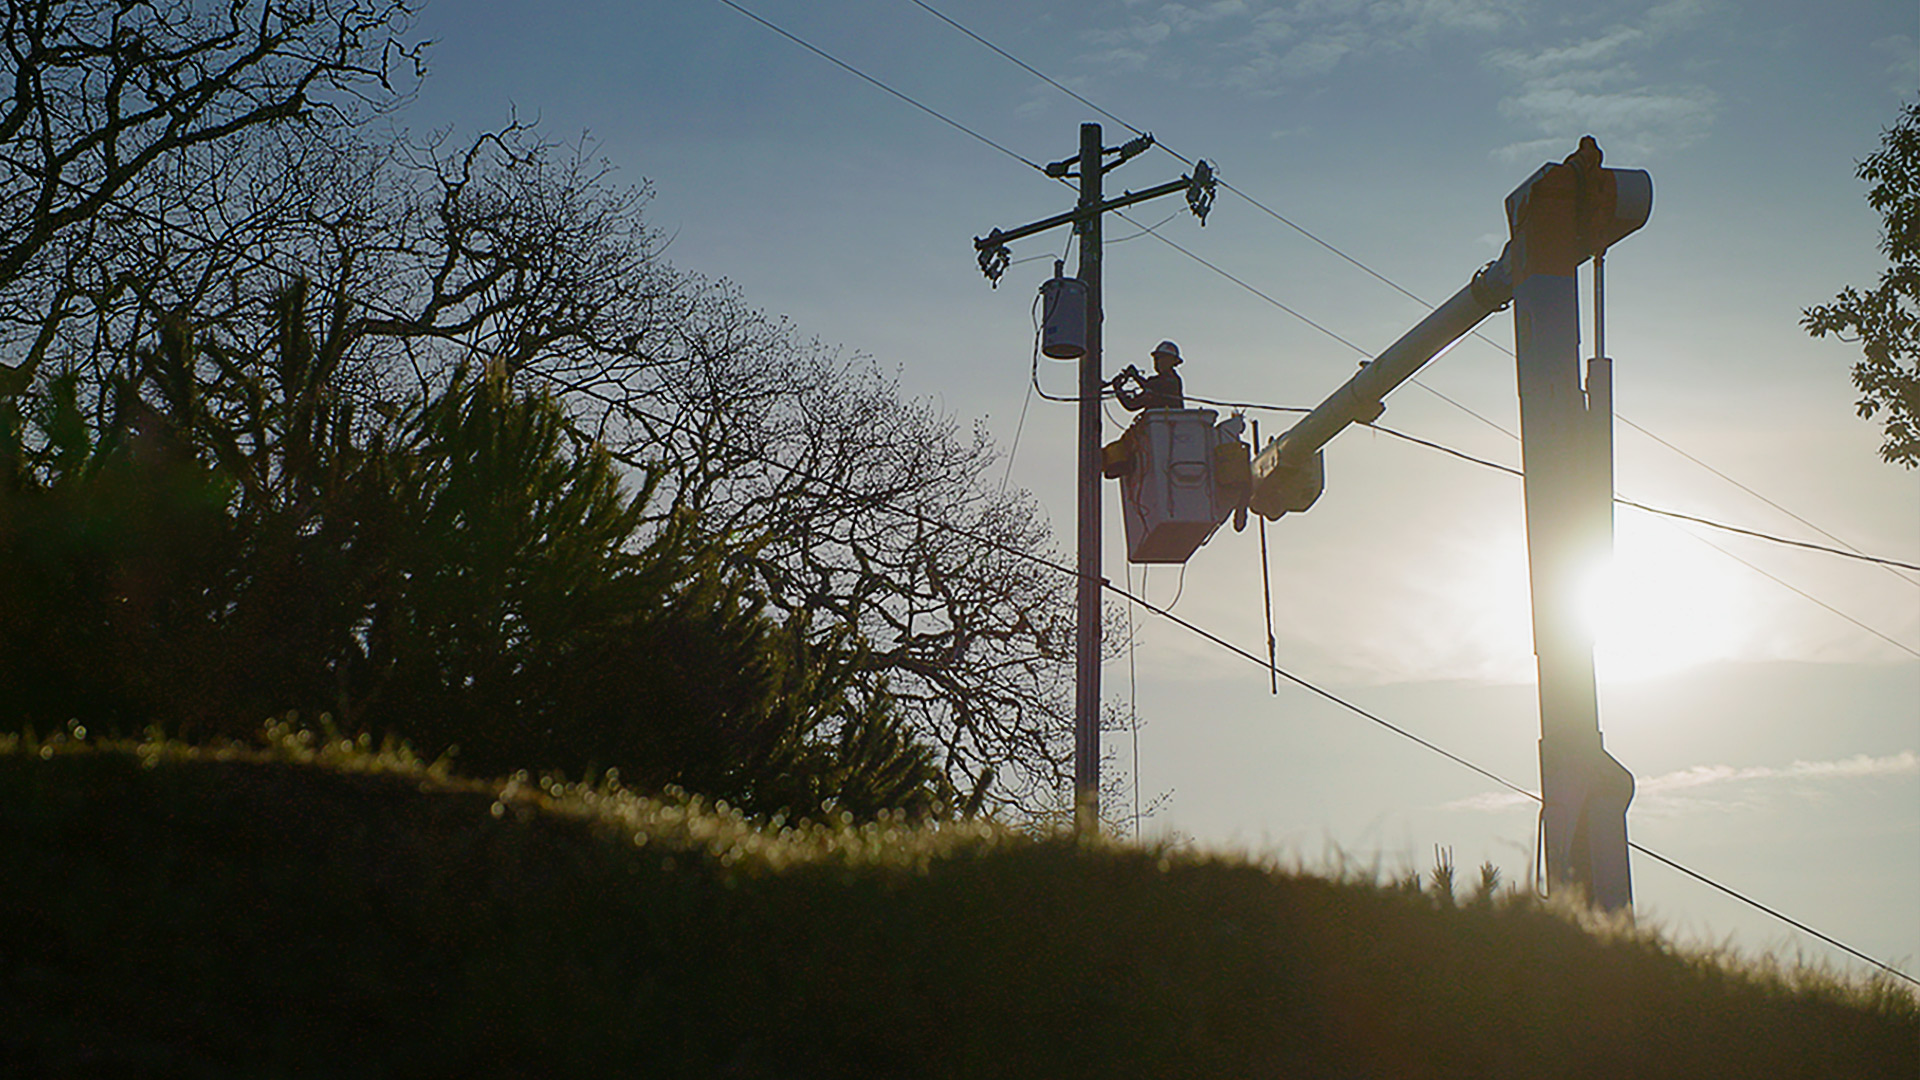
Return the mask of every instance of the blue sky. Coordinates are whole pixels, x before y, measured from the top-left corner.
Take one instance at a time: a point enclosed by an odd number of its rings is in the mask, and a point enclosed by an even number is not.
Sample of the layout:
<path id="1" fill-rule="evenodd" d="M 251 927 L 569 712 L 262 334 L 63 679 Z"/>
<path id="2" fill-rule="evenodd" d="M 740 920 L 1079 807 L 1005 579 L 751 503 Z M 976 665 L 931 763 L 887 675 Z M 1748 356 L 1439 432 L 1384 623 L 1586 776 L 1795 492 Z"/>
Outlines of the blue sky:
<path id="1" fill-rule="evenodd" d="M 1456 290 L 1505 238 L 1502 199 L 1535 168 L 1595 134 L 1613 165 L 1649 169 L 1656 185 L 1652 221 L 1609 255 L 1607 333 L 1621 415 L 1828 533 L 1875 554 L 1920 562 L 1920 474 L 1879 463 L 1875 428 L 1853 417 L 1850 347 L 1803 334 L 1799 311 L 1878 277 L 1877 221 L 1852 170 L 1920 86 L 1920 10 L 1910 3 L 1553 3 L 1542 0 L 1220 0 L 1215 3 L 930 1 L 937 9 L 1188 157 L 1206 157 L 1239 190 L 1407 290 L 1436 303 Z M 1072 409 L 1027 398 L 1031 299 L 1049 260 L 1020 264 L 993 290 L 974 267 L 971 237 L 1066 210 L 1072 196 L 1015 158 L 942 124 L 714 0 L 644 3 L 464 1 L 427 7 L 432 75 L 402 123 L 471 134 L 518 113 L 561 139 L 587 132 L 628 183 L 651 182 L 650 223 L 670 233 L 676 266 L 737 282 L 751 302 L 900 373 L 904 387 L 966 420 L 983 419 L 1064 536 L 1071 526 Z M 1920 967 L 1920 586 L 1884 569 L 1675 524 L 1622 508 L 1600 712 L 1609 748 L 1641 781 L 1629 826 L 1635 839 L 1879 957 Z M 1329 447 L 1327 496 L 1269 528 L 1282 665 L 1529 787 L 1538 771 L 1519 483 L 1508 476 L 1362 430 Z M 1265 672 L 1140 612 L 1136 653 L 1106 669 L 1107 698 L 1139 709 L 1139 788 L 1164 802 L 1147 829 L 1312 862 L 1333 851 L 1390 868 L 1430 866 L 1435 844 L 1520 877 L 1532 855 L 1534 815 L 1470 772 L 1297 690 L 1269 697 Z M 1311 406 L 1346 377 L 1361 354 L 1123 221 L 1109 222 L 1106 271 L 1109 366 L 1137 361 L 1162 337 L 1181 343 L 1189 393 L 1232 400 Z M 1071 156 L 1090 110 L 905 0 L 738 0 L 741 5 L 1018 154 L 1038 163 Z M 1425 309 L 1249 202 L 1223 191 L 1205 228 L 1176 215 L 1159 232 L 1369 352 L 1384 348 Z M 1517 465 L 1512 359 L 1483 341 L 1466 340 L 1392 398 L 1383 422 L 1491 460 Z M 1222 532 L 1184 571 L 1130 572 L 1133 587 L 1258 653 L 1264 639 L 1256 535 Z M 1804 523 L 1622 424 L 1616 482 L 1623 497 L 1827 543 Z M 1835 957 L 1828 949 L 1667 869 L 1635 862 L 1641 911 L 1689 936 Z M 1109 175 L 1109 189 L 1149 187 L 1186 170 L 1156 151 Z M 1118 580 L 1124 563 L 1110 493 L 1106 568 Z M 1060 252 L 1060 233 L 1017 244 L 1015 258 Z M 1495 315 L 1481 331 L 1510 346 L 1511 320 Z M 1120 737 L 1110 767 L 1132 772 L 1134 747 Z M 1046 364 L 1042 381 L 1066 393 L 1071 370 Z M 1138 208 L 1138 226 L 1159 225 L 1172 204 Z"/>

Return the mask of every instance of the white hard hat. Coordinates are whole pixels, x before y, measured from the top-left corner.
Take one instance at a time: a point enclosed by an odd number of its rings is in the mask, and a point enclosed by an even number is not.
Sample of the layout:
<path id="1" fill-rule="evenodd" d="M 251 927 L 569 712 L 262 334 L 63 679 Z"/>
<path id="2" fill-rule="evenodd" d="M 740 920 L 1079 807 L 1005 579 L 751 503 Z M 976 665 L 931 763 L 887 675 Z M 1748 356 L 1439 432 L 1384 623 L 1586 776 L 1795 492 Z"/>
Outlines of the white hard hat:
<path id="1" fill-rule="evenodd" d="M 1151 355 L 1155 357 L 1166 356 L 1170 358 L 1176 363 L 1182 362 L 1178 346 L 1173 342 L 1168 340 L 1160 342 L 1152 351 Z"/>

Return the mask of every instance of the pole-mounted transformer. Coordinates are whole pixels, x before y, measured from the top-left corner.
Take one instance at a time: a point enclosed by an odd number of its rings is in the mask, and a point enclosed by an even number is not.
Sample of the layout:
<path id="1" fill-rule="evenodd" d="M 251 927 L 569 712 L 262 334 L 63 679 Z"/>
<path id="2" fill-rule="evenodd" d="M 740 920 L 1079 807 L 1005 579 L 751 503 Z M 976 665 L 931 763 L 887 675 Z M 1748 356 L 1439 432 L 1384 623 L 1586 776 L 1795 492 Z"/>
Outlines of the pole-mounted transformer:
<path id="1" fill-rule="evenodd" d="M 1055 260 L 1055 276 L 1040 286 L 1042 309 L 1042 354 L 1057 360 L 1077 360 L 1086 354 L 1088 288 L 1083 280 L 1063 276 L 1064 260 Z"/>

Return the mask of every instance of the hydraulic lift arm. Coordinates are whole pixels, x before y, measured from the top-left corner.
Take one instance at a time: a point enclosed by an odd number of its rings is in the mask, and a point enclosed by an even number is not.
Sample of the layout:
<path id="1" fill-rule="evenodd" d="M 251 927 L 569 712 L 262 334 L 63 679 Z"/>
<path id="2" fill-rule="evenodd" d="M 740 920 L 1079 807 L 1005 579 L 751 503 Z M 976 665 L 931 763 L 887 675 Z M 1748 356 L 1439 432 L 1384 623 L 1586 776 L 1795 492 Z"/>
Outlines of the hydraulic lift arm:
<path id="1" fill-rule="evenodd" d="M 1633 793 L 1632 775 L 1605 751 L 1599 727 L 1591 629 L 1579 615 L 1578 584 L 1583 572 L 1612 551 L 1611 364 L 1604 356 L 1593 356 L 1584 385 L 1580 373 L 1577 268 L 1647 222 L 1652 206 L 1652 181 L 1645 171 L 1601 168 L 1601 149 L 1589 135 L 1565 161 L 1544 165 L 1505 200 L 1511 239 L 1499 258 L 1254 458 L 1249 508 L 1268 520 L 1309 508 L 1325 487 L 1321 448 L 1350 423 L 1370 423 L 1382 413 L 1384 397 L 1494 311 L 1513 306 L 1534 646 L 1539 677 L 1542 828 L 1549 881 L 1583 891 L 1593 903 L 1608 909 L 1631 908 L 1631 885 L 1625 815 Z"/>
<path id="2" fill-rule="evenodd" d="M 1491 314 L 1506 307 L 1513 293 L 1508 260 L 1510 249 L 1476 273 L 1470 282 L 1369 363 L 1298 423 L 1260 449 L 1252 464 L 1253 484 L 1248 507 L 1269 520 L 1309 508 L 1325 487 L 1320 449 L 1352 423 L 1370 423 L 1384 412 L 1384 397 Z"/>

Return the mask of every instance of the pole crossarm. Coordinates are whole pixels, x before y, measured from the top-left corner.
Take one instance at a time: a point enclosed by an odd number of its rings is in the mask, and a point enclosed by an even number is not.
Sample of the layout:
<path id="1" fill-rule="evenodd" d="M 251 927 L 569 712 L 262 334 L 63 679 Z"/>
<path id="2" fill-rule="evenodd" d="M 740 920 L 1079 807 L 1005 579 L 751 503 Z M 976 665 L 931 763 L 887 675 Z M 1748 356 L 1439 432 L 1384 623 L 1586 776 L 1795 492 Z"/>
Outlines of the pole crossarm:
<path id="1" fill-rule="evenodd" d="M 1186 191 L 1190 207 L 1203 224 L 1210 208 L 1216 181 L 1213 171 L 1205 160 L 1197 162 L 1192 174 L 1137 192 L 1127 192 L 1091 206 L 1083 206 L 1008 230 L 995 228 L 984 237 L 976 237 L 973 242 L 983 272 L 996 284 L 1012 258 L 1007 244 L 1067 224 L 1080 224 L 1104 214 L 1177 192 Z"/>

